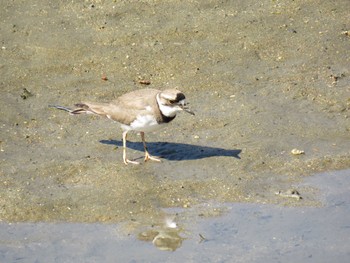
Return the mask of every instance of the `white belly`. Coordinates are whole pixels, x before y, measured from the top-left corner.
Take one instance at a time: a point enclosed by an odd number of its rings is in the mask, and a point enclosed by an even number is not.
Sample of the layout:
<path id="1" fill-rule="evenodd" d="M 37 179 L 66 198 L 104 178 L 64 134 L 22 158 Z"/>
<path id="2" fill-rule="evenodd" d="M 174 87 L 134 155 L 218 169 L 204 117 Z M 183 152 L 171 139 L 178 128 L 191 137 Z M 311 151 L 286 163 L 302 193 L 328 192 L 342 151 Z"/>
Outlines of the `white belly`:
<path id="1" fill-rule="evenodd" d="M 148 132 L 155 131 L 165 125 L 159 125 L 153 115 L 144 115 L 142 116 L 138 116 L 136 120 L 135 120 L 129 125 L 121 125 L 122 129 L 125 130 L 131 130 L 139 132 Z"/>

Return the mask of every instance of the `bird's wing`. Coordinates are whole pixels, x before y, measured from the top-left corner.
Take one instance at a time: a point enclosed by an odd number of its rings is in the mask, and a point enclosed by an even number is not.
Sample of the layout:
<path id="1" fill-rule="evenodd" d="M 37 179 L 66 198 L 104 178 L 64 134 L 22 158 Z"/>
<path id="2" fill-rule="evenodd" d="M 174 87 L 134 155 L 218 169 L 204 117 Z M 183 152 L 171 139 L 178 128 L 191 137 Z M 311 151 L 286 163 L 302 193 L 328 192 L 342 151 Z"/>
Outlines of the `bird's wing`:
<path id="1" fill-rule="evenodd" d="M 143 110 L 144 110 L 148 107 L 152 107 L 155 106 L 156 102 L 156 95 L 161 91 L 154 89 L 144 89 L 140 90 L 137 90 L 123 95 L 110 103 L 113 105 L 117 105 L 126 109 Z"/>
<path id="2" fill-rule="evenodd" d="M 156 96 L 160 91 L 155 89 L 144 89 L 140 90 L 137 90 L 123 95 L 110 103 L 105 109 L 106 114 L 109 118 L 124 124 L 128 125 L 135 120 L 136 117 L 140 115 L 154 114 L 154 109 L 157 107 Z"/>
<path id="3" fill-rule="evenodd" d="M 138 115 L 146 115 L 147 113 L 151 114 L 155 112 L 153 110 L 156 106 L 157 108 L 156 95 L 161 91 L 153 89 L 145 89 L 141 90 L 138 90 L 125 94 L 113 101 L 109 103 L 104 103 L 86 102 L 75 105 L 80 107 L 73 112 L 75 114 L 83 113 L 84 112 L 89 113 L 93 113 L 98 115 L 105 116 L 120 123 L 128 125 L 135 120 Z"/>

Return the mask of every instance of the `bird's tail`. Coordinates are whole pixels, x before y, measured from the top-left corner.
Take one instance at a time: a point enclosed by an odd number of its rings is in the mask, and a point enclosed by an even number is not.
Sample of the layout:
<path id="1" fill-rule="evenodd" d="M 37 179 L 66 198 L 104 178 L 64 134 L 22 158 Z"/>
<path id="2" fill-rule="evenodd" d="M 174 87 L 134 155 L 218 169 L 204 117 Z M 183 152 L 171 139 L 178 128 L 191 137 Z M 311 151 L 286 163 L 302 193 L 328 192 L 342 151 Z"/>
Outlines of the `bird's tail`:
<path id="1" fill-rule="evenodd" d="M 86 113 L 96 113 L 92 110 L 91 110 L 89 106 L 85 104 L 81 103 L 77 104 L 74 105 L 78 108 L 74 109 L 72 109 L 67 107 L 56 105 L 49 105 L 50 108 L 54 108 L 65 111 L 73 115 L 77 114 Z"/>
<path id="2" fill-rule="evenodd" d="M 74 110 L 71 109 L 63 106 L 55 105 L 48 105 L 49 108 L 55 108 L 61 110 L 66 111 L 70 113 Z"/>

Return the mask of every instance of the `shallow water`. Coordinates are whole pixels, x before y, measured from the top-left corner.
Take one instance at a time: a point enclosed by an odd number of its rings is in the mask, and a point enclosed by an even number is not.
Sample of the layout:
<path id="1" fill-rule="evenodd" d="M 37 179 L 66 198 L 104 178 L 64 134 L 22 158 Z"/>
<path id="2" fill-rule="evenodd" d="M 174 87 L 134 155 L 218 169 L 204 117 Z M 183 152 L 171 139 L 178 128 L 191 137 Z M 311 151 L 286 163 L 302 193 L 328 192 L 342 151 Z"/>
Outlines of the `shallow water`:
<path id="1" fill-rule="evenodd" d="M 32 224 L 28 223 L 0 224 L 0 262 L 190 262 L 334 262 L 345 263 L 350 261 L 350 195 L 350 170 L 344 171 L 323 173 L 309 178 L 301 184 L 318 188 L 321 207 L 286 207 L 270 205 L 246 204 L 204 204 L 208 206 L 215 206 L 225 212 L 213 218 L 203 218 L 200 214 L 200 208 L 166 210 L 167 216 L 173 222 L 167 225 L 138 225 L 138 232 L 130 233 L 127 224 L 79 224 L 61 223 L 57 224 L 45 223 Z M 152 242 L 157 244 L 158 248 Z"/>
<path id="2" fill-rule="evenodd" d="M 15 0 L 0 9 L 1 36 L 0 65 L 1 74 L 0 91 L 0 180 L 0 219 L 4 222 L 35 222 L 118 223 L 127 220 L 145 221 L 161 216 L 160 208 L 192 207 L 206 202 L 229 203 L 242 202 L 299 205 L 295 200 L 284 199 L 275 195 L 275 191 L 285 191 L 308 175 L 323 171 L 346 169 L 350 167 L 349 111 L 350 67 L 350 45 L 347 24 L 350 4 L 348 0 L 326 1 L 279 0 L 247 1 L 94 1 L 89 2 L 34 0 L 29 3 Z M 147 87 L 163 89 L 177 87 L 184 93 L 195 115 L 181 114 L 163 130 L 145 134 L 151 155 L 162 157 L 162 163 L 146 163 L 136 167 L 125 167 L 122 161 L 121 131 L 117 123 L 91 116 L 74 116 L 46 107 L 50 104 L 68 106 L 83 101 L 107 102 L 127 92 Z M 143 150 L 140 138 L 130 133 L 127 152 L 130 159 L 143 159 Z M 313 191 L 304 194 L 304 202 L 312 205 Z M 301 155 L 290 154 L 293 148 L 306 152 Z M 139 82 L 147 79 L 151 85 L 145 86 Z"/>

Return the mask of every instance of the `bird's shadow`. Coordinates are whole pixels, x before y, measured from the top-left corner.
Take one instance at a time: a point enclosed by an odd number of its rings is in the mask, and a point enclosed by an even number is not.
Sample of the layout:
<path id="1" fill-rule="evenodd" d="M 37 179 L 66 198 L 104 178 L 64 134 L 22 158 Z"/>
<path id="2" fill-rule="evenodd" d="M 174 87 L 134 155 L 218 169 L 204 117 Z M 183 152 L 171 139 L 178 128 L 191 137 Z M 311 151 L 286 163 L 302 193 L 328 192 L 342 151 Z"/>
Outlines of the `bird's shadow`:
<path id="1" fill-rule="evenodd" d="M 242 151 L 239 149 L 232 149 L 234 150 L 220 148 L 188 144 L 181 143 L 161 142 L 147 142 L 147 147 L 151 155 L 158 156 L 165 159 L 174 161 L 187 160 L 192 160 L 201 159 L 209 157 L 220 156 L 233 157 L 239 159 L 241 159 L 239 155 Z M 142 142 L 135 142 L 127 141 L 127 147 L 135 150 L 144 151 Z M 122 141 L 114 140 L 102 140 L 99 142 L 103 144 L 114 145 L 120 147 L 123 145 Z"/>

